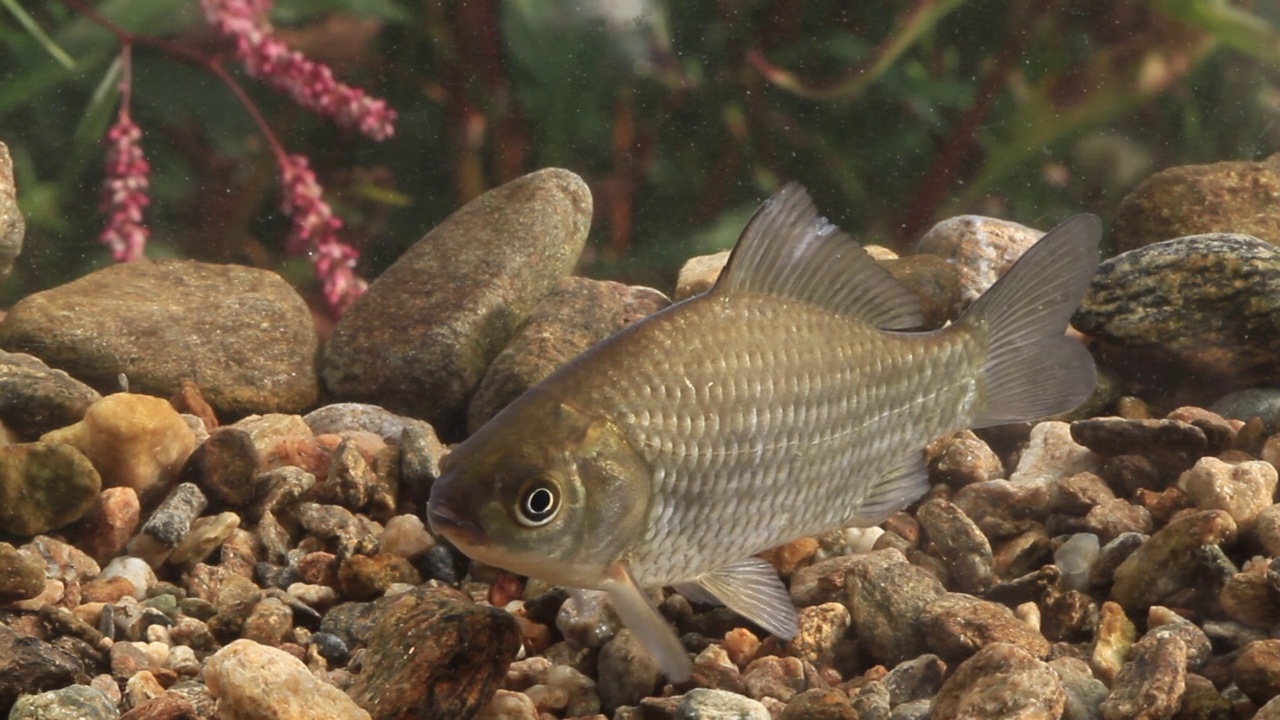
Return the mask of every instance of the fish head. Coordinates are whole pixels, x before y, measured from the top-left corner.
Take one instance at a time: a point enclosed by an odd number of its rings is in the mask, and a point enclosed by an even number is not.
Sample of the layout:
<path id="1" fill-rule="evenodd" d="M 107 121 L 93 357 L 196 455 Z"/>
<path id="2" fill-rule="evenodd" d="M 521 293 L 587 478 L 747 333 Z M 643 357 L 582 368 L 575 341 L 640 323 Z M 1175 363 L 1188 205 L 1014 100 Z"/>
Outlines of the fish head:
<path id="1" fill-rule="evenodd" d="M 604 582 L 606 573 L 641 533 L 651 497 L 649 467 L 608 419 L 547 394 L 537 393 L 535 388 L 451 451 L 441 462 L 442 473 L 433 486 L 426 514 L 433 529 L 468 556 L 483 563 L 550 582 L 577 587 L 595 587 Z"/>

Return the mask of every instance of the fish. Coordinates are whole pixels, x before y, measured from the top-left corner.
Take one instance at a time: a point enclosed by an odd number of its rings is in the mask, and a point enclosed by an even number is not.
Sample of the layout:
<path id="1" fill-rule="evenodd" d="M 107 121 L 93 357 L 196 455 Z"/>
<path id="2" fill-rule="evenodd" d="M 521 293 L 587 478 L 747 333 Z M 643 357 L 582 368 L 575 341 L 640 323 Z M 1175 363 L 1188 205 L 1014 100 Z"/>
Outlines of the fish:
<path id="1" fill-rule="evenodd" d="M 856 241 L 819 215 L 805 188 L 790 182 L 764 203 L 743 229 L 717 282 L 707 291 L 625 327 L 573 359 L 524 393 L 444 457 L 425 511 L 433 530 L 475 561 L 566 587 L 601 591 L 671 681 L 690 677 L 690 656 L 646 592 L 671 586 L 694 601 L 717 601 L 784 641 L 798 634 L 797 614 L 785 584 L 759 553 L 795 540 L 842 528 L 874 526 L 920 498 L 929 487 L 924 447 L 947 432 L 1040 419 L 1078 407 L 1094 388 L 1095 366 L 1087 347 L 1064 333 L 1098 266 L 1101 226 L 1097 216 L 1078 214 L 1046 234 L 950 326 L 921 332 L 919 299 L 878 265 Z"/>

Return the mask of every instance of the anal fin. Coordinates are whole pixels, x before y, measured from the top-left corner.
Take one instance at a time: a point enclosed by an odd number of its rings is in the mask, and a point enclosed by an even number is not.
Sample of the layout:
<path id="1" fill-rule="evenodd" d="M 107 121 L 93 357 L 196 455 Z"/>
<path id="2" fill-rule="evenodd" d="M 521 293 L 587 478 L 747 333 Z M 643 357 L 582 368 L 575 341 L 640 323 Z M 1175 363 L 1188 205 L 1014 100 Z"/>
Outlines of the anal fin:
<path id="1" fill-rule="evenodd" d="M 697 584 L 740 615 L 754 622 L 777 637 L 788 640 L 798 635 L 799 629 L 796 611 L 787 589 L 770 563 L 755 557 L 750 557 L 716 569 L 697 578 Z"/>
<path id="2" fill-rule="evenodd" d="M 605 587 L 612 605 L 625 625 L 638 637 L 669 679 L 675 682 L 683 682 L 691 676 L 692 664 L 687 653 L 671 625 L 662 616 L 636 584 L 625 564 L 620 562 L 613 567 Z"/>

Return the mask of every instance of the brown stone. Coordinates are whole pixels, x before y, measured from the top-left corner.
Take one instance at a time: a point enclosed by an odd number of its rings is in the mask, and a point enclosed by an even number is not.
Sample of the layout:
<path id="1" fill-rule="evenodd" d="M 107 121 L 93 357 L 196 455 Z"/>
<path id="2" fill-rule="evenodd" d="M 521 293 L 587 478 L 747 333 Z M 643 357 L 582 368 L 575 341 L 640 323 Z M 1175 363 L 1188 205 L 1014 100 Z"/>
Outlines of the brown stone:
<path id="1" fill-rule="evenodd" d="M 501 684 L 522 643 L 519 627 L 514 618 L 503 610 L 473 604 L 460 592 L 446 588 L 420 588 L 383 601 L 366 646 L 363 669 L 350 689 L 350 696 L 376 720 L 448 720 L 471 717 L 489 701 Z"/>

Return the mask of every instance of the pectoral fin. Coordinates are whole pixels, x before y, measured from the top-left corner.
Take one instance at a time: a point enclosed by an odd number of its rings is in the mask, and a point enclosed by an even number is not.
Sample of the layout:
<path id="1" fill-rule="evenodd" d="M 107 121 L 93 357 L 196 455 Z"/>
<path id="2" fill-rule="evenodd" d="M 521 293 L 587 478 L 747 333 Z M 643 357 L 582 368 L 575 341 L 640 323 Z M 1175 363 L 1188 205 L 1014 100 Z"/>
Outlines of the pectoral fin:
<path id="1" fill-rule="evenodd" d="M 796 610 L 791 601 L 789 593 L 772 566 L 760 558 L 750 557 L 700 576 L 696 581 L 699 586 L 716 597 L 725 605 L 778 637 L 789 640 L 797 635 L 799 631 Z"/>
<path id="2" fill-rule="evenodd" d="M 675 682 L 683 682 L 691 676 L 692 666 L 689 657 L 671 625 L 666 621 L 636 584 L 625 564 L 619 562 L 611 571 L 610 578 L 605 587 L 614 608 L 625 625 L 632 630 L 655 659 L 669 679 Z"/>
<path id="3" fill-rule="evenodd" d="M 913 452 L 881 475 L 869 488 L 858 509 L 858 513 L 853 524 L 859 527 L 867 527 L 878 525 L 890 516 L 923 496 L 929 490 L 928 473 L 923 452 Z"/>

